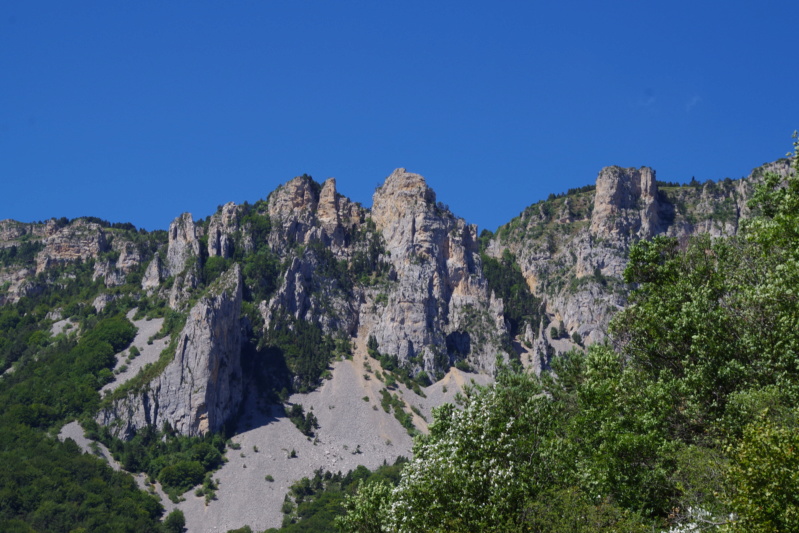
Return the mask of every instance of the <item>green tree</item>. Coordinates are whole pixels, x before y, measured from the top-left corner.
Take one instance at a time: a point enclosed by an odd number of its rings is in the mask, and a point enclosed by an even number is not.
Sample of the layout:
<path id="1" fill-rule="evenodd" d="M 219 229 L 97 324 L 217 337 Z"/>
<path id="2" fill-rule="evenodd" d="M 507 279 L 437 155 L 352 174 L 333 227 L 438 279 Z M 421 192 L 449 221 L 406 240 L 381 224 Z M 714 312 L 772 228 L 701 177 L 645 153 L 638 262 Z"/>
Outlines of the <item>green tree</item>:
<path id="1" fill-rule="evenodd" d="M 746 427 L 742 440 L 731 448 L 732 458 L 729 474 L 733 487 L 732 509 L 737 516 L 730 529 L 734 531 L 758 533 L 772 533 L 788 531 L 799 531 L 799 427 L 795 424 L 779 423 L 762 418 Z"/>
<path id="2" fill-rule="evenodd" d="M 462 410 L 447 404 L 438 409 L 428 437 L 417 440 L 414 446 L 414 459 L 406 466 L 400 483 L 391 496 L 391 504 L 380 527 L 392 531 L 504 531 L 518 527 L 521 523 L 526 501 L 564 475 L 564 466 L 554 454 L 558 442 L 556 420 L 551 411 L 558 406 L 546 397 L 537 381 L 530 376 L 505 370 L 499 374 L 497 387 L 472 389 Z M 353 504 L 355 509 L 384 509 L 385 489 L 372 489 Z M 372 523 L 366 531 L 378 531 Z"/>
<path id="3" fill-rule="evenodd" d="M 358 491 L 356 495 L 345 502 L 346 515 L 335 518 L 335 523 L 339 530 L 346 533 L 380 533 L 387 531 L 383 525 L 387 520 L 391 498 L 392 487 L 387 483 L 381 481 L 365 484 L 359 484 Z"/>
<path id="4" fill-rule="evenodd" d="M 182 533 L 185 527 L 185 522 L 186 524 L 184 513 L 179 509 L 175 509 L 170 513 L 164 521 L 163 525 L 166 532 L 171 533 Z"/>

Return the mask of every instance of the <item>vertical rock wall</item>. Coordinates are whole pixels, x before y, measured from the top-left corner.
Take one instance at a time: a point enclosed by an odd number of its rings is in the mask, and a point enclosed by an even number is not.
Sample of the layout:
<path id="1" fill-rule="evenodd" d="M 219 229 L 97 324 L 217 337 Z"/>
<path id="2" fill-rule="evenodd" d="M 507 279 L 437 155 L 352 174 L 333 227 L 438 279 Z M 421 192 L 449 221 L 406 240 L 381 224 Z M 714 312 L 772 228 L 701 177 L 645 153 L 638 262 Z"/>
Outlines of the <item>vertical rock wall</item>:
<path id="1" fill-rule="evenodd" d="M 179 337 L 174 357 L 162 373 L 141 389 L 115 401 L 112 406 L 102 411 L 97 418 L 100 423 L 111 427 L 116 435 L 127 439 L 138 430 L 149 425 L 159 429 L 167 422 L 181 435 L 196 436 L 220 430 L 237 411 L 242 399 L 241 345 L 240 316 L 242 296 L 241 270 L 236 264 L 212 285 L 207 295 L 200 299 L 190 310 L 187 321 Z"/>

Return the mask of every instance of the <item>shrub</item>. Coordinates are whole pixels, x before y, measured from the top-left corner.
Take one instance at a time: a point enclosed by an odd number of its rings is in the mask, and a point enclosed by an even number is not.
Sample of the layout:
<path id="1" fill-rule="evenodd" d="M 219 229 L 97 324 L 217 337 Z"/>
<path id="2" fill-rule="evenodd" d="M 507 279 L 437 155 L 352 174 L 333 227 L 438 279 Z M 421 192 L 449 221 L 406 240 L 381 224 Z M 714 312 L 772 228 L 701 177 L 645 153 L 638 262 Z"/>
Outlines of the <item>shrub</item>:
<path id="1" fill-rule="evenodd" d="M 186 523 L 184 513 L 179 509 L 175 509 L 168 515 L 164 522 L 164 528 L 167 532 L 174 533 L 182 533 Z"/>
<path id="2" fill-rule="evenodd" d="M 193 486 L 202 482 L 205 472 L 204 468 L 199 461 L 183 461 L 162 469 L 158 476 L 158 480 L 167 488 L 173 488 L 183 492 Z"/>

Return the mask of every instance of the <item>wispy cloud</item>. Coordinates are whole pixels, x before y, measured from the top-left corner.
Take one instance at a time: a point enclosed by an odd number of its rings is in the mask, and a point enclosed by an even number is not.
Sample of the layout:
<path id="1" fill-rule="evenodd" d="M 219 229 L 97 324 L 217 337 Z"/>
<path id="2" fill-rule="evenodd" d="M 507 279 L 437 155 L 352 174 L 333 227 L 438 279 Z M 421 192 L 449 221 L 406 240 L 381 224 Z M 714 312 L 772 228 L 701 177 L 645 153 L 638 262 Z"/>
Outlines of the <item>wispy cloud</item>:
<path id="1" fill-rule="evenodd" d="M 691 112 L 694 107 L 699 104 L 702 100 L 700 96 L 696 95 L 695 95 L 688 101 L 685 108 L 686 108 L 686 112 Z"/>

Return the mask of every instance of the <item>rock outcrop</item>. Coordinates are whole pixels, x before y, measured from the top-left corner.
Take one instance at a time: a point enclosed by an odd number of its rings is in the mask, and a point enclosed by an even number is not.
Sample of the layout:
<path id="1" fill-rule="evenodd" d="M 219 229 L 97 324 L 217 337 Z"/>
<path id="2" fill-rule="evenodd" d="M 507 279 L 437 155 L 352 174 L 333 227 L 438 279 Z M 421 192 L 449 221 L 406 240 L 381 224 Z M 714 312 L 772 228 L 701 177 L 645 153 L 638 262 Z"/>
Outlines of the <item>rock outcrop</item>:
<path id="1" fill-rule="evenodd" d="M 453 216 L 445 206 L 437 203 L 435 194 L 420 175 L 409 173 L 401 168 L 394 171 L 374 194 L 371 217 L 385 241 L 386 259 L 391 265 L 393 283 L 386 287 L 386 305 L 379 308 L 379 312 L 365 312 L 364 322 L 369 323 L 382 352 L 398 356 L 402 362 L 421 357 L 425 371 L 435 373 L 456 359 L 467 358 L 478 368 L 489 371 L 494 367 L 496 355 L 502 352 L 502 336 L 507 333 L 502 314 L 502 304 L 492 298 L 482 272 L 477 241 L 477 228 Z M 365 309 L 376 307 L 370 304 Z"/>
<path id="2" fill-rule="evenodd" d="M 44 248 L 37 256 L 36 274 L 40 273 L 57 264 L 97 258 L 100 254 L 110 249 L 106 235 L 101 226 L 95 223 L 79 219 L 54 232 L 48 229 L 49 236 L 44 239 Z"/>
<path id="3" fill-rule="evenodd" d="M 168 275 L 175 276 L 183 272 L 190 264 L 190 260 L 199 256 L 200 252 L 200 246 L 195 225 L 191 213 L 184 213 L 171 222 L 168 235 L 169 237 L 166 261 L 166 267 Z"/>
<path id="4" fill-rule="evenodd" d="M 548 321 L 558 327 L 562 321 L 568 335 L 578 334 L 586 344 L 602 341 L 606 336 L 610 318 L 625 305 L 628 289 L 622 280 L 630 248 L 636 242 L 659 234 L 680 238 L 702 233 L 714 236 L 735 235 L 741 221 L 749 212 L 747 204 L 755 184 L 766 171 L 786 175 L 790 170 L 789 161 L 778 161 L 755 170 L 749 178 L 680 186 L 671 185 L 659 187 L 653 170 L 647 167 L 635 168 L 606 167 L 599 172 L 594 191 L 582 191 L 531 206 L 517 219 L 499 230 L 487 250 L 490 255 L 498 257 L 507 249 L 515 255 L 531 290 L 545 301 Z M 524 339 L 533 344 L 540 360 L 545 362 L 545 353 L 554 351 L 553 341 L 546 336 L 546 328 L 532 338 Z M 557 352 L 576 345 L 559 339 Z"/>
<path id="5" fill-rule="evenodd" d="M 168 236 L 169 237 L 164 274 L 175 277 L 169 296 L 169 304 L 171 308 L 178 309 L 187 301 L 189 292 L 199 285 L 199 269 L 200 243 L 198 238 L 197 229 L 190 213 L 183 213 L 170 224 Z"/>
<path id="6" fill-rule="evenodd" d="M 416 372 L 424 370 L 435 375 L 457 360 L 465 359 L 478 369 L 492 370 L 507 334 L 501 301 L 492 297 L 482 273 L 475 227 L 453 216 L 445 206 L 436 202 L 435 195 L 421 176 L 399 169 L 390 175 L 374 195 L 370 213 L 337 193 L 335 179 L 328 179 L 321 187 L 306 177 L 295 178 L 272 193 L 269 198 L 269 216 L 273 227 L 268 241 L 274 253 L 291 258 L 277 291 L 268 301 L 261 302 L 259 308 L 267 328 L 278 312 L 319 324 L 326 333 L 343 333 L 354 336 L 358 330 L 377 339 L 380 352 L 397 358 Z M 343 263 L 354 269 L 353 262 L 367 256 L 381 266 L 379 279 L 367 284 L 354 284 L 341 280 Z"/>
<path id="7" fill-rule="evenodd" d="M 23 223 L 10 219 L 0 220 L 0 247 L 11 246 L 15 245 L 17 240 L 26 235 L 39 238 L 47 236 L 47 225 L 39 223 Z"/>
<path id="8" fill-rule="evenodd" d="M 143 276 L 141 285 L 143 289 L 149 292 L 158 288 L 164 276 L 164 268 L 160 257 L 156 254 L 148 265 Z"/>
<path id="9" fill-rule="evenodd" d="M 238 218 L 238 210 L 235 203 L 229 202 L 222 207 L 221 211 L 214 214 L 211 218 L 208 229 L 208 242 L 207 249 L 209 257 L 219 257 L 228 258 L 232 257 L 234 250 L 234 233 L 239 229 Z"/>
<path id="10" fill-rule="evenodd" d="M 648 167 L 634 168 L 622 168 L 614 166 L 602 169 L 597 179 L 591 223 L 591 234 L 596 237 L 622 239 L 628 238 L 641 239 L 649 238 L 658 231 L 658 191 L 654 171 Z"/>
<path id="11" fill-rule="evenodd" d="M 242 344 L 240 318 L 242 295 L 241 269 L 236 264 L 211 286 L 207 295 L 203 297 L 191 308 L 185 325 L 179 336 L 174 357 L 161 374 L 138 390 L 118 399 L 100 413 L 97 422 L 111 427 L 114 434 L 128 439 L 138 430 L 146 426 L 161 428 L 166 422 L 181 435 L 197 436 L 220 430 L 237 411 L 241 401 L 243 388 L 240 353 Z"/>
<path id="12" fill-rule="evenodd" d="M 143 259 L 143 255 L 136 245 L 132 242 L 128 240 L 114 236 L 111 241 L 111 249 L 117 253 L 118 255 L 116 260 L 107 259 L 103 260 L 98 258 L 94 267 L 93 279 L 102 278 L 106 287 L 113 287 L 121 285 L 125 283 L 127 274 L 139 267 Z"/>
<path id="13" fill-rule="evenodd" d="M 279 187 L 269 196 L 268 211 L 274 230 L 270 235 L 269 242 L 274 251 L 283 252 L 295 244 L 305 244 L 315 241 L 330 247 L 333 252 L 340 255 L 347 252 L 343 249 L 348 245 L 351 234 L 364 220 L 365 211 L 362 207 L 339 194 L 336 189 L 336 180 L 330 177 L 320 188 L 310 177 L 300 176 Z"/>

